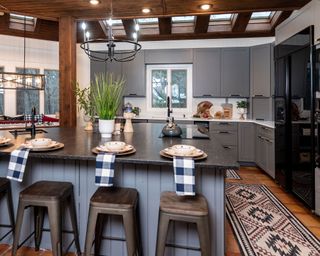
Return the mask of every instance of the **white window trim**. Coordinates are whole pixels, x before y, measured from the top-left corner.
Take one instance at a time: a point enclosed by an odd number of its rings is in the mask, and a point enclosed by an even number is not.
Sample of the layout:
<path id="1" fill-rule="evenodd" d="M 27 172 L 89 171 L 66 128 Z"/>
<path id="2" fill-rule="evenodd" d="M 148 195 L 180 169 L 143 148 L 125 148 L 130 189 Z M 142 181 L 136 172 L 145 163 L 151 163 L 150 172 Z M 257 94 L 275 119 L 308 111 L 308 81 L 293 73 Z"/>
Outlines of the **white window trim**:
<path id="1" fill-rule="evenodd" d="M 173 110 L 173 117 L 177 114 L 181 115 L 191 113 L 192 111 L 192 85 L 193 87 L 192 80 L 192 64 L 161 64 L 157 65 L 151 64 L 150 65 L 146 65 L 146 75 L 147 97 L 146 95 L 147 103 L 147 113 L 156 114 L 162 114 L 162 115 L 167 113 L 167 108 L 153 108 L 152 105 L 152 96 L 151 71 L 157 69 L 172 69 L 170 70 L 179 69 L 186 69 L 187 71 L 187 108 L 172 108 Z"/>

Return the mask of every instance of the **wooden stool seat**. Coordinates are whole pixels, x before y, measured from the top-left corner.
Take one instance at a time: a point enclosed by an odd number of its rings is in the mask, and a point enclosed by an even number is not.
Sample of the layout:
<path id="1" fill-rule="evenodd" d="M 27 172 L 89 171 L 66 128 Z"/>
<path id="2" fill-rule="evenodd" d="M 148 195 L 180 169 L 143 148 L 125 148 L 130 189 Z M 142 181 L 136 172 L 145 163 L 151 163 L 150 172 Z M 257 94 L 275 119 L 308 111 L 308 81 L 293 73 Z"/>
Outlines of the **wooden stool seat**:
<path id="1" fill-rule="evenodd" d="M 96 206 L 97 207 L 101 206 L 105 208 L 122 209 L 131 209 L 135 207 L 137 201 L 138 195 L 138 193 L 136 189 L 128 188 L 106 187 L 101 187 L 97 189 L 97 190 L 91 198 L 90 203 L 92 206 Z"/>
<path id="2" fill-rule="evenodd" d="M 22 191 L 20 193 L 20 198 L 37 201 L 38 200 L 61 200 L 70 195 L 71 192 L 73 192 L 73 187 L 72 183 L 68 182 L 45 181 L 44 181 L 40 181 L 33 184 Z"/>
<path id="3" fill-rule="evenodd" d="M 189 215 L 194 216 L 204 216 L 208 215 L 208 207 L 207 202 L 204 196 L 198 194 L 195 196 L 179 196 L 174 192 L 173 192 L 166 191 L 161 193 L 160 204 L 160 210 L 163 212 L 175 214 Z"/>
<path id="4" fill-rule="evenodd" d="M 11 229 L 1 237 L 0 240 L 1 241 L 6 237 L 12 232 L 13 232 L 15 227 L 14 220 L 14 211 L 13 206 L 12 195 L 11 184 L 9 179 L 0 177 L 0 200 L 4 197 L 6 197 L 7 201 L 8 212 L 9 214 L 10 225 L 2 224 L 1 223 L 0 227 L 9 228 Z M 1 214 L 5 215 L 5 211 L 0 210 Z"/>
<path id="5" fill-rule="evenodd" d="M 198 193 L 196 196 L 179 196 L 174 193 L 176 192 L 170 192 L 166 191 L 161 193 L 160 203 L 159 210 L 159 216 L 156 251 L 156 256 L 163 256 L 165 253 L 166 241 L 170 223 L 173 221 L 185 222 L 190 223 L 195 223 L 197 227 L 199 237 L 201 256 L 211 256 L 211 245 L 209 227 L 209 216 L 208 205 L 205 197 Z M 195 249 L 192 247 L 179 245 L 179 248 L 190 249 Z"/>
<path id="6" fill-rule="evenodd" d="M 20 192 L 15 231 L 15 233 L 12 250 L 12 255 L 16 256 L 19 245 L 20 234 L 23 221 L 24 209 L 32 206 L 34 210 L 34 224 L 35 250 L 38 251 L 41 243 L 44 220 L 45 209 L 47 209 L 51 236 L 52 252 L 53 256 L 62 256 L 62 213 L 65 206 L 69 208 L 70 217 L 73 230 L 75 244 L 78 255 L 82 254 L 81 253 L 77 223 L 76 209 L 75 204 L 73 188 L 73 184 L 69 182 L 45 181 L 38 181 Z"/>
<path id="7" fill-rule="evenodd" d="M 90 203 L 88 221 L 85 245 L 84 256 L 91 256 L 91 248 L 94 242 L 95 246 L 94 247 L 95 250 L 94 255 L 99 255 L 104 225 L 106 222 L 109 215 L 117 215 L 122 217 L 125 234 L 125 240 L 122 238 L 108 238 L 111 239 L 122 240 L 126 241 L 127 247 L 127 255 L 132 256 L 141 255 L 141 248 L 140 244 L 137 214 L 138 192 L 136 189 L 130 188 L 108 187 L 99 187 L 91 198 Z"/>

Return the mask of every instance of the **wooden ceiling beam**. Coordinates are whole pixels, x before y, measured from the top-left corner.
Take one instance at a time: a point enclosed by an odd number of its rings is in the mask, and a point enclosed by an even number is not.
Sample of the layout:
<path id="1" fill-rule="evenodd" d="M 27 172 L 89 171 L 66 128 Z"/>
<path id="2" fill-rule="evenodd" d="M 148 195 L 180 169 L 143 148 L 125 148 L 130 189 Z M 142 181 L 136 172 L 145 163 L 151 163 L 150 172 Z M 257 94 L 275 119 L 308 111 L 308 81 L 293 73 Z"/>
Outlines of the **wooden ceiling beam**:
<path id="1" fill-rule="evenodd" d="M 203 33 L 207 33 L 209 25 L 210 17 L 210 15 L 202 15 L 200 16 L 196 16 L 195 28 L 194 31 L 196 34 Z"/>
<path id="2" fill-rule="evenodd" d="M 233 32 L 244 32 L 246 29 L 251 17 L 252 13 L 253 12 L 245 12 L 243 13 L 239 13 L 236 15 L 234 23 L 232 29 Z"/>
<path id="3" fill-rule="evenodd" d="M 274 31 L 276 27 L 280 24 L 285 20 L 288 18 L 289 18 L 293 11 L 283 11 L 281 12 L 276 12 L 271 21 L 271 30 Z"/>
<path id="4" fill-rule="evenodd" d="M 160 34 L 162 34 L 166 35 L 171 34 L 172 30 L 172 22 L 171 17 L 167 17 L 163 18 L 159 18 L 159 28 Z"/>
<path id="5" fill-rule="evenodd" d="M 132 35 L 135 31 L 135 21 L 132 19 L 122 19 L 122 22 L 126 33 L 127 39 L 132 39 Z"/>

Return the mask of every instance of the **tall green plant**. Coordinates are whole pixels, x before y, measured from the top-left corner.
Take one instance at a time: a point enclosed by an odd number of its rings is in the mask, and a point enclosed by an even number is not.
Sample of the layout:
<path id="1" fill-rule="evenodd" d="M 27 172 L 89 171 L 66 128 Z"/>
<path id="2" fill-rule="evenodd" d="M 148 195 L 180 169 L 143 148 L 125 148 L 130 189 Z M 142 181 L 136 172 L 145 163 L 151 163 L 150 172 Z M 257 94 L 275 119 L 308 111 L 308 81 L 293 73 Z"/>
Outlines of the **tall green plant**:
<path id="1" fill-rule="evenodd" d="M 106 120 L 110 120 L 115 118 L 117 110 L 121 104 L 122 100 L 123 92 L 125 81 L 122 76 L 115 79 L 112 73 L 105 74 L 107 75 L 101 74 L 95 75 L 95 79 L 91 84 L 92 97 L 95 110 L 100 119 Z"/>

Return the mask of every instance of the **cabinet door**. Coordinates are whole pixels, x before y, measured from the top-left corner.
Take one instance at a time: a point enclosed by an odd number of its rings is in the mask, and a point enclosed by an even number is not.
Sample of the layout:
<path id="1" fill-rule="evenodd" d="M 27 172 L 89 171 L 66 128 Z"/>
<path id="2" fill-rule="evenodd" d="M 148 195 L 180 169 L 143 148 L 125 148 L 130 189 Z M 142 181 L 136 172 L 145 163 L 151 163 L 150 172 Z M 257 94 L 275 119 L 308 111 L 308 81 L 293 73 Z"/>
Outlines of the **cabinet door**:
<path id="1" fill-rule="evenodd" d="M 120 78 L 122 75 L 122 64 L 123 63 L 114 61 L 112 62 L 107 62 L 106 67 L 106 69 L 107 73 L 112 74 L 114 78 Z"/>
<path id="2" fill-rule="evenodd" d="M 250 56 L 251 60 L 250 64 L 251 72 L 251 87 L 252 93 L 251 93 L 253 97 L 260 97 L 258 96 L 270 97 L 271 81 L 271 44 L 261 45 L 250 48 L 251 53 Z"/>
<path id="3" fill-rule="evenodd" d="M 193 59 L 193 53 L 192 49 L 167 49 L 165 50 L 146 50 L 145 53 L 145 63 L 150 64 L 171 64 L 178 63 L 176 64 L 188 63 L 192 63 Z"/>
<path id="4" fill-rule="evenodd" d="M 102 62 L 92 61 L 90 61 L 90 81 L 92 81 L 94 80 L 96 75 L 103 74 L 107 73 L 106 72 L 107 67 L 106 66 L 107 64 Z"/>
<path id="5" fill-rule="evenodd" d="M 122 67 L 122 71 L 124 78 L 126 81 L 126 85 L 125 89 L 124 96 L 141 96 L 145 97 L 146 95 L 145 69 L 144 58 L 144 53 L 143 51 L 138 53 L 133 61 L 131 61 L 123 63 Z"/>
<path id="6" fill-rule="evenodd" d="M 249 64 L 250 60 L 249 59 L 249 48 L 227 48 L 222 50 L 221 85 L 221 96 L 228 97 L 249 97 L 249 87 L 250 82 L 249 75 L 250 71 Z"/>
<path id="7" fill-rule="evenodd" d="M 221 72 L 221 49 L 194 49 L 193 74 L 193 97 L 211 97 L 220 96 Z"/>
<path id="8" fill-rule="evenodd" d="M 255 130 L 255 125 L 251 123 L 239 123 L 238 130 L 238 149 L 239 147 L 238 154 L 238 160 L 241 161 L 250 162 L 254 162 L 255 160 L 255 136 L 254 138 Z"/>
<path id="9" fill-rule="evenodd" d="M 275 178 L 275 148 L 274 141 L 269 139 L 266 139 L 267 155 L 266 171 L 267 171 L 269 175 L 273 178 Z"/>

